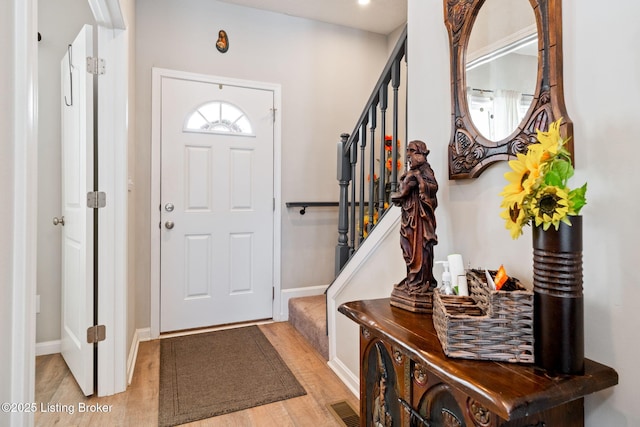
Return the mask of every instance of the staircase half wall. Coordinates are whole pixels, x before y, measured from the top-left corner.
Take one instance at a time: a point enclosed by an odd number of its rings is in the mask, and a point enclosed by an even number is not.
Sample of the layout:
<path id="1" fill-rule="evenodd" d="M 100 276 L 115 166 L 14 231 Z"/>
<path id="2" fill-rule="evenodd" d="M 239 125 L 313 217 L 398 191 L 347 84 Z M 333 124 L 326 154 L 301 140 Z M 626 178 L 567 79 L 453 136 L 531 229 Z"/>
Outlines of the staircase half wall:
<path id="1" fill-rule="evenodd" d="M 356 300 L 386 298 L 390 297 L 393 285 L 406 276 L 406 265 L 403 259 L 399 241 L 400 221 L 401 208 L 393 206 L 387 212 L 358 250 L 345 266 L 327 291 L 327 320 L 329 340 L 329 366 L 354 393 L 359 397 L 359 327 L 336 310 L 343 303 Z"/>

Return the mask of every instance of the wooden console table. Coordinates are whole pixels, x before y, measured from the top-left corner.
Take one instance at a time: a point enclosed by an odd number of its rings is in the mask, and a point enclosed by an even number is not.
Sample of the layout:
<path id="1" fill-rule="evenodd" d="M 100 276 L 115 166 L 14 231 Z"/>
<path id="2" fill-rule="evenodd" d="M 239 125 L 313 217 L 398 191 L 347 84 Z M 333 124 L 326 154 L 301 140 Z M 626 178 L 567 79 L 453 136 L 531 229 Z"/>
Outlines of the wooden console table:
<path id="1" fill-rule="evenodd" d="M 480 427 L 509 426 L 525 427 L 584 426 L 583 396 L 617 385 L 618 376 L 615 370 L 599 363 L 585 359 L 585 375 L 552 377 L 543 370 L 532 365 L 467 360 L 448 358 L 443 352 L 432 323 L 431 315 L 418 314 L 392 307 L 387 299 L 348 302 L 339 307 L 339 311 L 360 325 L 360 399 L 361 427 L 394 426 L 412 427 L 427 426 L 457 426 Z"/>

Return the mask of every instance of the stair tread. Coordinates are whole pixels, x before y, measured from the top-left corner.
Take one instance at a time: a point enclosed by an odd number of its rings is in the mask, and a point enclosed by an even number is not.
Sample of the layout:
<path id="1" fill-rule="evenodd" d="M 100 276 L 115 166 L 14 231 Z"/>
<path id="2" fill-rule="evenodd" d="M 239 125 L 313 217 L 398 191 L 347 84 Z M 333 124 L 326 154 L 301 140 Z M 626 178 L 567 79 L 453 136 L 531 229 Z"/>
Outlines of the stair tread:
<path id="1" fill-rule="evenodd" d="M 324 358 L 328 360 L 328 337 L 326 333 L 326 299 L 324 295 L 318 295 L 314 296 L 293 298 L 289 300 L 289 321 L 311 344 Z"/>

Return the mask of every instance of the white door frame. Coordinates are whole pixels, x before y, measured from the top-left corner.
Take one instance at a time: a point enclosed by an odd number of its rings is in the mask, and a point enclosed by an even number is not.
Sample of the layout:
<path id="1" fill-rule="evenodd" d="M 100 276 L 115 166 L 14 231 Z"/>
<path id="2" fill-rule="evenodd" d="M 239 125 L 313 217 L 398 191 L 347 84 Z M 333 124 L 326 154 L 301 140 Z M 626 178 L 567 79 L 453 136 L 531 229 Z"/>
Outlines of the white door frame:
<path id="1" fill-rule="evenodd" d="M 35 335 L 36 316 L 35 309 L 37 254 L 37 240 L 38 120 L 37 103 L 38 87 L 37 0 L 12 0 L 13 44 L 14 97 L 13 102 L 14 122 L 14 137 L 12 143 L 14 149 L 13 172 L 14 179 L 13 220 L 13 234 L 12 329 L 10 349 L 12 359 L 10 386 L 11 402 L 33 402 L 35 394 Z M 113 66 L 113 87 L 102 94 L 103 101 L 114 108 L 109 117 L 115 127 L 112 141 L 113 163 L 102 169 L 112 174 L 103 178 L 103 183 L 115 186 L 112 209 L 101 222 L 104 228 L 99 231 L 111 240 L 103 243 L 114 250 L 103 250 L 105 258 L 101 271 L 111 280 L 110 286 L 103 286 L 99 308 L 104 315 L 105 323 L 110 324 L 112 340 L 104 342 L 99 352 L 102 368 L 99 372 L 99 396 L 126 390 L 126 361 L 126 239 L 120 239 L 127 231 L 126 147 L 127 73 L 128 64 L 123 20 L 119 0 L 88 0 L 98 24 L 119 33 L 117 42 L 107 43 L 111 49 L 105 49 Z M 33 426 L 33 413 L 17 412 L 10 415 L 10 426 Z M 120 182 L 125 182 L 123 195 Z"/>
<path id="2" fill-rule="evenodd" d="M 150 252 L 151 256 L 151 266 L 150 313 L 151 317 L 150 334 L 152 339 L 158 338 L 160 334 L 160 248 L 161 242 L 159 225 L 161 221 L 159 207 L 161 202 L 160 198 L 161 134 L 161 83 L 163 78 L 174 78 L 232 85 L 239 85 L 257 89 L 272 90 L 274 94 L 275 121 L 274 126 L 274 203 L 273 230 L 274 234 L 273 253 L 274 296 L 272 309 L 274 320 L 283 320 L 278 318 L 280 311 L 281 271 L 281 157 L 281 86 L 277 84 L 242 80 L 166 69 L 158 68 L 152 68 L 152 90 L 151 177 L 151 226 L 150 230 L 151 240 Z"/>
<path id="3" fill-rule="evenodd" d="M 10 402 L 35 402 L 35 331 L 36 319 L 35 306 L 37 259 L 37 231 L 38 131 L 37 91 L 38 77 L 37 18 L 37 0 L 13 0 L 10 8 L 13 12 L 13 50 L 10 62 L 13 66 L 9 74 L 13 73 L 14 82 L 13 101 L 13 137 L 11 142 L 14 154 L 13 163 L 13 200 L 9 201 L 12 211 L 12 248 L 11 315 L 11 336 L 3 339 L 10 339 L 9 348 L 11 360 L 10 369 L 3 368 L 3 373 L 8 371 Z M 33 413 L 15 412 L 7 416 L 10 426 L 33 425 L 34 420 Z"/>

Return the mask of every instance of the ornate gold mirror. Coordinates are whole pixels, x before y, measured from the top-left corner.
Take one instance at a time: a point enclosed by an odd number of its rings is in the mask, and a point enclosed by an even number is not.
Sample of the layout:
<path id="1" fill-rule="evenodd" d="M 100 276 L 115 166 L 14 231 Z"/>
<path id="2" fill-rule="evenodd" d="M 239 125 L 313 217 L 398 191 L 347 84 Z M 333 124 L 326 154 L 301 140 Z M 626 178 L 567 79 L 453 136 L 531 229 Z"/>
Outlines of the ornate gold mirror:
<path id="1" fill-rule="evenodd" d="M 565 137 L 572 136 L 572 124 L 565 110 L 562 82 L 562 59 L 561 0 L 445 0 L 445 23 L 449 33 L 451 56 L 452 108 L 452 135 L 449 147 L 449 179 L 475 178 L 492 163 L 513 158 L 519 153 L 525 153 L 529 144 L 536 142 L 536 129 L 547 130 L 549 124 L 560 117 L 564 118 L 560 133 Z M 565 146 L 573 155 L 573 139 Z"/>

